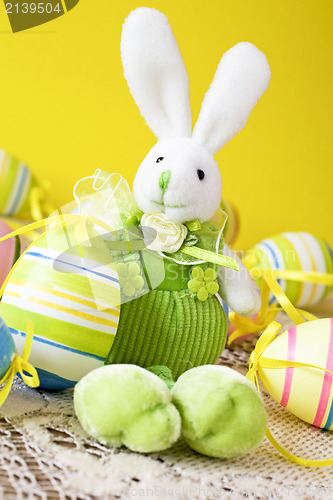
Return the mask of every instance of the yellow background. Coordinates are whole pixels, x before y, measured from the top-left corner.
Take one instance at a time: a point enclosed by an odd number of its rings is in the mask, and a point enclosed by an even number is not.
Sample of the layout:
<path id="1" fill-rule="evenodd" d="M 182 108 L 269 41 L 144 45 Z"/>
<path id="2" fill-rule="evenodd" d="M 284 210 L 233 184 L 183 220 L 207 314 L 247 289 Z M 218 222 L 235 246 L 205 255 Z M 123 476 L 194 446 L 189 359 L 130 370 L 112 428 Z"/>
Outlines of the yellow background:
<path id="1" fill-rule="evenodd" d="M 272 70 L 271 86 L 253 112 L 244 130 L 229 143 L 217 156 L 223 179 L 223 195 L 239 208 L 241 223 L 241 232 L 236 247 L 247 248 L 265 237 L 285 230 L 306 230 L 323 236 L 333 245 L 332 207 L 333 171 L 332 166 L 333 90 L 333 4 L 331 0 L 80 0 L 79 4 L 67 14 L 45 25 L 12 35 L 3 3 L 0 8 L 0 146 L 24 160 L 39 179 L 49 179 L 53 184 L 51 196 L 53 204 L 64 204 L 72 199 L 71 190 L 76 180 L 93 173 L 96 168 L 119 172 L 132 183 L 136 169 L 156 139 L 143 121 L 123 78 L 119 47 L 122 23 L 131 10 L 142 5 L 159 9 L 167 15 L 177 39 L 189 73 L 193 119 L 197 117 L 202 99 L 211 81 L 220 58 L 224 52 L 239 41 L 250 40 L 266 54 Z"/>

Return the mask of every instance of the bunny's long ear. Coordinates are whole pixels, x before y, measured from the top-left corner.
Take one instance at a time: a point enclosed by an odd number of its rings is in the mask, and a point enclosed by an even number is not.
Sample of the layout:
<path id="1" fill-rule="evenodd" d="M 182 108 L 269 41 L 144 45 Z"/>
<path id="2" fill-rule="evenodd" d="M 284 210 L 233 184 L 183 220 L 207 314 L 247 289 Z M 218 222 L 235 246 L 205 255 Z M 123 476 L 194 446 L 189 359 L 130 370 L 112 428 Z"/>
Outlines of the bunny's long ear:
<path id="1" fill-rule="evenodd" d="M 145 8 L 138 8 L 130 13 L 123 26 L 121 42 L 121 54 L 125 77 L 132 95 L 150 128 L 158 139 L 184 136 L 191 136 L 192 120 L 189 98 L 189 85 L 187 72 L 175 38 L 165 15 L 155 9 Z"/>
<path id="2" fill-rule="evenodd" d="M 252 110 L 263 93 L 267 90 L 271 74 L 268 63 L 264 54 L 249 42 L 241 42 L 225 53 L 219 64 L 212 83 L 204 98 L 198 119 L 193 131 L 192 138 L 213 154 L 217 153 L 221 148 L 243 128 Z"/>

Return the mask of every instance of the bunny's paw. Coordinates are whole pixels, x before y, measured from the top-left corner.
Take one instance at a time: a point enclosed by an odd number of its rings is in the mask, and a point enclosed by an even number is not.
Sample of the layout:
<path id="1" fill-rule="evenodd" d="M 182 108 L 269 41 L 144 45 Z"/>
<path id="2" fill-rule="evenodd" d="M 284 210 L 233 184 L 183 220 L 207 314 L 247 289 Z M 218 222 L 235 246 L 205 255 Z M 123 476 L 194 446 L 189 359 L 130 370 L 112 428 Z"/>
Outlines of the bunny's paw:
<path id="1" fill-rule="evenodd" d="M 182 436 L 189 446 L 197 452 L 214 457 L 228 458 L 240 455 L 247 452 L 258 445 L 264 436 L 267 425 L 267 415 L 261 398 L 255 388 L 246 378 L 230 368 L 214 365 L 205 365 L 187 371 L 177 381 L 172 391 L 173 402 L 179 411 L 182 419 Z"/>
<path id="2" fill-rule="evenodd" d="M 107 365 L 90 372 L 76 385 L 74 393 L 74 404 L 76 413 L 81 424 L 87 433 L 102 443 L 119 447 L 123 445 L 133 451 L 142 452 L 150 452 L 163 450 L 169 447 L 179 438 L 181 425 L 179 413 L 171 401 L 171 393 L 167 386 L 162 380 L 152 373 L 135 365 L 124 365 Z"/>

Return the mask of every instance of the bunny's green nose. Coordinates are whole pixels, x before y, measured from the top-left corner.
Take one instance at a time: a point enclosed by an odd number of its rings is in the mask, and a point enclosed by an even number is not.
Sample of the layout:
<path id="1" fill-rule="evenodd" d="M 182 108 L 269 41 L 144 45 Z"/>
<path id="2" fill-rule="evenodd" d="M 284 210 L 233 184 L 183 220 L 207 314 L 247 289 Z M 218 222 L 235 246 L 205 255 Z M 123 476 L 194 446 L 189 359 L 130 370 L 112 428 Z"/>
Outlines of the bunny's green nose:
<path id="1" fill-rule="evenodd" d="M 159 186 L 164 194 L 168 186 L 168 185 L 170 178 L 171 172 L 170 170 L 166 170 L 161 173 L 159 180 Z"/>

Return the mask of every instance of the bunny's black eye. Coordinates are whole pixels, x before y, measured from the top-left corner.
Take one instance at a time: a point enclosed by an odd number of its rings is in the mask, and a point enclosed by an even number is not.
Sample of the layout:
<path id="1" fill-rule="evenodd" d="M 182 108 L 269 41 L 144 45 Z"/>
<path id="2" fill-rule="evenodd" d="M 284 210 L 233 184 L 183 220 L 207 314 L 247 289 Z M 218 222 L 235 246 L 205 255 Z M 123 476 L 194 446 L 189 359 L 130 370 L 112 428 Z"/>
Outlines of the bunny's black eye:
<path id="1" fill-rule="evenodd" d="M 205 176 L 205 174 L 202 170 L 198 169 L 197 172 L 197 173 L 199 180 L 203 180 Z"/>
<path id="2" fill-rule="evenodd" d="M 164 159 L 164 157 L 158 157 L 156 161 L 156 163 L 158 163 Z"/>

